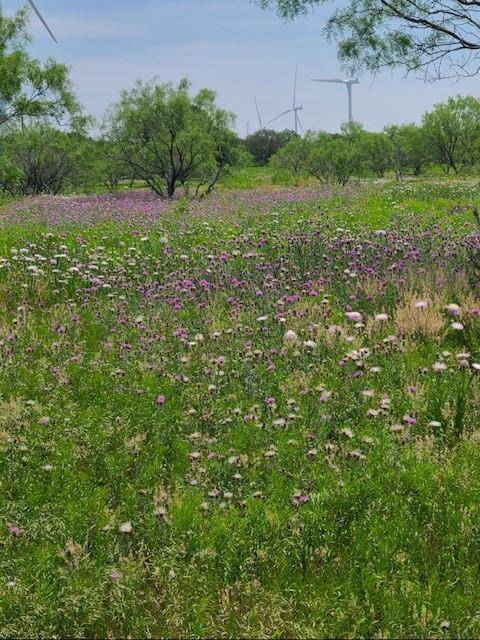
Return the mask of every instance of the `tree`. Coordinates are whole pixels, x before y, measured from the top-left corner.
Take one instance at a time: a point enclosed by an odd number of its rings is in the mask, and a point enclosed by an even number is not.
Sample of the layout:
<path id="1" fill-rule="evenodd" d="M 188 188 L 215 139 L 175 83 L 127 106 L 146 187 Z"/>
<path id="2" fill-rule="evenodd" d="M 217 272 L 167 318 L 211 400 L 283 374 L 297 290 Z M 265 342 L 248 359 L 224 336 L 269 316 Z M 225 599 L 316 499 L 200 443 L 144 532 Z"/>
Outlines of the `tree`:
<path id="1" fill-rule="evenodd" d="M 336 183 L 344 187 L 350 179 L 361 167 L 361 156 L 359 148 L 349 136 L 344 134 L 335 136 L 322 132 L 316 134 L 307 134 L 305 142 L 308 147 L 308 155 L 305 169 L 322 183 Z"/>
<path id="2" fill-rule="evenodd" d="M 211 191 L 219 179 L 236 161 L 237 138 L 230 128 L 234 121 L 233 115 L 215 106 L 215 92 L 203 88 L 194 97 L 189 94 L 190 84 L 185 78 L 175 87 L 170 84 L 159 84 L 154 80 L 145 84 L 140 82 L 130 91 L 123 91 L 119 102 L 111 108 L 104 126 L 106 139 L 118 148 L 121 159 L 137 178 L 144 180 L 151 189 L 161 196 L 171 198 L 180 187 L 186 195 L 193 189 L 195 195 L 205 195 Z"/>
<path id="3" fill-rule="evenodd" d="M 392 166 L 392 158 L 393 148 L 392 143 L 388 136 L 384 133 L 374 132 L 366 132 L 361 140 L 362 150 L 362 155 L 367 168 L 375 175 L 379 178 L 383 178 L 385 174 Z"/>
<path id="4" fill-rule="evenodd" d="M 45 124 L 38 124 L 22 128 L 12 126 L 2 138 L 2 155 L 0 159 L 0 189 L 14 196 L 21 195 L 33 195 L 45 193 L 57 194 L 68 185 L 83 183 L 85 164 L 83 160 L 83 147 L 76 133 L 67 133 Z"/>
<path id="5" fill-rule="evenodd" d="M 423 127 L 419 127 L 414 124 L 406 124 L 404 125 L 389 125 L 385 130 L 392 147 L 392 163 L 398 180 L 402 178 L 408 169 L 416 176 L 420 175 L 428 163 L 432 161 L 432 156 L 426 135 Z"/>
<path id="6" fill-rule="evenodd" d="M 480 23 L 479 16 L 480 2 L 476 0 L 348 0 L 329 17 L 325 30 L 328 37 L 338 40 L 339 58 L 349 67 L 377 70 L 385 66 L 401 66 L 410 70 L 422 69 L 426 77 L 434 79 L 447 76 L 472 75 L 479 71 L 478 56 L 480 52 Z M 289 19 L 312 9 L 315 5 L 324 4 L 330 0 L 256 0 L 262 7 L 275 6 L 282 17 Z"/>
<path id="7" fill-rule="evenodd" d="M 10 122 L 49 118 L 59 121 L 66 115 L 78 113 L 79 107 L 74 96 L 69 78 L 68 67 L 51 59 L 43 63 L 31 57 L 25 49 L 30 39 L 26 29 L 28 13 L 24 10 L 18 11 L 13 18 L 4 16 L 0 8 L 0 125 Z"/>
<path id="8" fill-rule="evenodd" d="M 270 163 L 275 169 L 293 174 L 297 177 L 301 172 L 305 170 L 306 163 L 308 156 L 308 146 L 302 138 L 295 136 L 289 140 L 290 141 L 276 152 L 270 159 Z"/>
<path id="9" fill-rule="evenodd" d="M 266 165 L 271 157 L 275 154 L 293 138 L 297 135 L 291 130 L 277 131 L 269 129 L 261 129 L 245 138 L 244 143 L 245 147 L 253 157 L 256 164 L 262 166 Z"/>
<path id="10" fill-rule="evenodd" d="M 435 161 L 439 163 L 447 174 L 452 170 L 457 173 L 464 168 L 475 165 L 479 158 L 480 132 L 480 104 L 479 100 L 471 96 L 464 97 L 458 96 L 449 98 L 448 102 L 436 105 L 432 111 L 424 115 L 423 122 L 426 137 L 431 146 Z"/>
<path id="11" fill-rule="evenodd" d="M 122 180 L 130 177 L 129 168 L 125 162 L 117 145 L 108 141 L 103 139 L 94 142 L 96 152 L 96 156 L 93 162 L 98 178 L 111 193 L 117 191 L 120 183 Z"/>

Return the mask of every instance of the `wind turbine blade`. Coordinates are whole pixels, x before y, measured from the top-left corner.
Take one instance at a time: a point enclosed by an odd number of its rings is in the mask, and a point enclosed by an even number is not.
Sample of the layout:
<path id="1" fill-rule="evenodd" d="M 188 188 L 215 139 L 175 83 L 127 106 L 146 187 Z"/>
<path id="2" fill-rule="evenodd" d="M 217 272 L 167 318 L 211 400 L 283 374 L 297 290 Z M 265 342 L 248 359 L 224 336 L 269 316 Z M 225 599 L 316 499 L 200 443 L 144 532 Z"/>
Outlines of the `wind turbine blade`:
<path id="1" fill-rule="evenodd" d="M 288 109 L 275 117 L 269 121 L 268 122 L 270 123 L 293 111 L 295 110 L 291 109 Z"/>
<path id="2" fill-rule="evenodd" d="M 336 83 L 340 83 L 345 84 L 346 82 L 345 80 L 339 79 L 311 79 L 311 81 L 316 82 Z"/>
<path id="3" fill-rule="evenodd" d="M 260 129 L 263 129 L 262 121 L 261 118 L 260 113 L 257 102 L 256 98 L 253 100 L 255 101 L 255 105 L 258 119 L 259 123 Z"/>
<path id="4" fill-rule="evenodd" d="M 33 1 L 34 0 L 28 0 L 28 1 L 30 5 L 41 22 L 47 31 L 54 41 L 58 44 L 58 42 L 50 28 L 37 7 Z"/>
<path id="5" fill-rule="evenodd" d="M 300 119 L 297 113 L 297 120 L 299 125 L 301 129 L 303 134 L 305 134 L 305 130 L 304 129 Z"/>
<path id="6" fill-rule="evenodd" d="M 297 66 L 295 67 L 294 84 L 293 103 L 293 108 L 297 107 L 296 106 L 296 95 L 297 77 Z"/>

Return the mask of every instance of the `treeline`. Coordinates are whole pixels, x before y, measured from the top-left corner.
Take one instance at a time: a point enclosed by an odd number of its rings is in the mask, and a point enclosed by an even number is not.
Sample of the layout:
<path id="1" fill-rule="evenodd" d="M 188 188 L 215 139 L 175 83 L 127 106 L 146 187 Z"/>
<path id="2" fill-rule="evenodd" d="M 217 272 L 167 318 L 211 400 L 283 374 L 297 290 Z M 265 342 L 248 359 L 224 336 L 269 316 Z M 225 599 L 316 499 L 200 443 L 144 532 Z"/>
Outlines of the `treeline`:
<path id="1" fill-rule="evenodd" d="M 130 91 L 124 91 L 118 103 L 111 107 L 100 125 L 100 135 L 94 138 L 87 134 L 93 120 L 75 114 L 66 128 L 55 127 L 50 118 L 29 117 L 3 125 L 0 141 L 0 190 L 14 196 L 46 193 L 55 194 L 76 189 L 94 189 L 102 185 L 110 191 L 116 190 L 123 181 L 131 185 L 138 180 L 163 197 L 171 197 L 178 193 L 199 197 L 209 194 L 220 179 L 234 167 L 249 161 L 249 157 L 232 128 L 234 116 L 216 106 L 214 91 L 202 90 L 191 96 L 189 82 L 183 79 L 178 86 L 153 81 L 145 84 L 139 83 Z"/>
<path id="2" fill-rule="evenodd" d="M 136 85 L 133 90 L 123 92 L 118 103 L 112 106 L 101 124 L 101 135 L 94 138 L 87 133 L 91 120 L 76 113 L 67 128 L 54 126 L 49 118 L 24 118 L 22 122 L 10 122 L 2 126 L 0 160 L 0 190 L 13 196 L 21 196 L 45 193 L 56 194 L 73 190 L 94 190 L 102 186 L 110 191 L 116 191 L 121 184 L 132 185 L 136 182 L 146 185 L 163 198 L 178 195 L 202 197 L 210 193 L 221 179 L 236 167 L 250 165 L 269 165 L 280 178 L 297 180 L 302 176 L 313 176 L 321 182 L 345 185 L 352 176 L 382 178 L 393 173 L 399 181 L 408 175 L 419 176 L 429 167 L 439 167 L 447 174 L 475 172 L 480 169 L 480 102 L 474 97 L 454 97 L 425 114 L 421 124 L 390 125 L 381 132 L 368 132 L 357 124 L 343 126 L 340 134 L 309 131 L 303 138 L 290 131 L 260 130 L 241 141 L 232 130 L 234 116 L 216 106 L 214 92 L 205 89 L 191 96 L 188 82 L 184 80 L 177 86 L 153 82 Z"/>
<path id="3" fill-rule="evenodd" d="M 440 168 L 446 174 L 472 173 L 480 170 L 480 101 L 473 97 L 462 97 L 458 96 L 438 105 L 425 114 L 420 125 L 411 124 L 387 126 L 382 132 L 368 132 L 357 124 L 345 125 L 339 135 L 310 131 L 302 138 L 291 132 L 287 141 L 268 157 L 268 164 L 278 171 L 291 176 L 310 175 L 322 182 L 345 185 L 352 176 L 372 176 L 380 178 L 393 173 L 399 181 L 408 175 L 419 176 L 432 166 Z M 261 131 L 246 139 L 245 144 L 251 148 L 260 146 L 262 140 L 270 136 L 269 132 Z M 261 156 L 257 155 L 257 164 L 267 164 Z"/>

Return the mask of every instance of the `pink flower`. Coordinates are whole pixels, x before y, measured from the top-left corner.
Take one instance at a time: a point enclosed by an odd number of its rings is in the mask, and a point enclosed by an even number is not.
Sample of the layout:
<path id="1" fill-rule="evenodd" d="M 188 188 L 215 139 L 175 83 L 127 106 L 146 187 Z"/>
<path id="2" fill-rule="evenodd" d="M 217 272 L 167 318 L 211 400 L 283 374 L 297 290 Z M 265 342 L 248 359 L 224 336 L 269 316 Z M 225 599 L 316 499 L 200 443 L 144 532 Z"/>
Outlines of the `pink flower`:
<path id="1" fill-rule="evenodd" d="M 352 311 L 350 312 L 346 312 L 346 315 L 349 320 L 356 323 L 358 322 L 362 322 L 362 315 L 360 312 Z"/>
<path id="2" fill-rule="evenodd" d="M 121 580 L 123 577 L 123 573 L 120 571 L 116 570 L 112 570 L 109 576 L 110 578 L 113 582 L 117 582 Z"/>
<path id="3" fill-rule="evenodd" d="M 20 537 L 23 533 L 23 530 L 17 526 L 11 525 L 10 527 L 9 525 L 9 530 L 12 536 L 16 537 Z"/>
<path id="4" fill-rule="evenodd" d="M 156 400 L 156 404 L 160 406 L 164 405 L 166 401 L 166 397 L 163 395 L 159 395 Z"/>

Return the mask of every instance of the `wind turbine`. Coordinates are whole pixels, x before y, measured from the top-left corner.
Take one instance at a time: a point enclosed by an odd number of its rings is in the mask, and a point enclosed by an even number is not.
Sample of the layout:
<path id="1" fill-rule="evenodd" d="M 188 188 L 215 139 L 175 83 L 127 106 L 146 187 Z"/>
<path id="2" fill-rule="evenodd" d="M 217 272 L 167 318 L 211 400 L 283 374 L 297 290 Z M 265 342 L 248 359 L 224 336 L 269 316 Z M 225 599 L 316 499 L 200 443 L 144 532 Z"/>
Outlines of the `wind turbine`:
<path id="1" fill-rule="evenodd" d="M 313 82 L 336 83 L 342 84 L 346 85 L 348 94 L 348 105 L 349 123 L 352 124 L 353 122 L 352 99 L 352 84 L 359 84 L 358 78 L 349 78 L 347 79 L 312 79 Z"/>
<path id="2" fill-rule="evenodd" d="M 293 103 L 292 108 L 289 109 L 276 116 L 276 117 L 269 121 L 269 123 L 273 122 L 278 119 L 289 113 L 294 112 L 294 125 L 295 133 L 298 134 L 298 125 L 304 133 L 304 130 L 298 115 L 298 111 L 303 110 L 303 106 L 296 106 L 296 98 L 297 76 L 297 66 L 295 69 L 294 84 Z"/>
<path id="3" fill-rule="evenodd" d="M 258 105 L 256 98 L 254 98 L 255 105 L 260 129 L 261 131 L 263 128 L 262 121 Z"/>
<path id="4" fill-rule="evenodd" d="M 28 2 L 39 19 L 53 40 L 58 44 L 58 42 L 50 28 L 37 7 L 33 0 L 28 0 Z"/>

